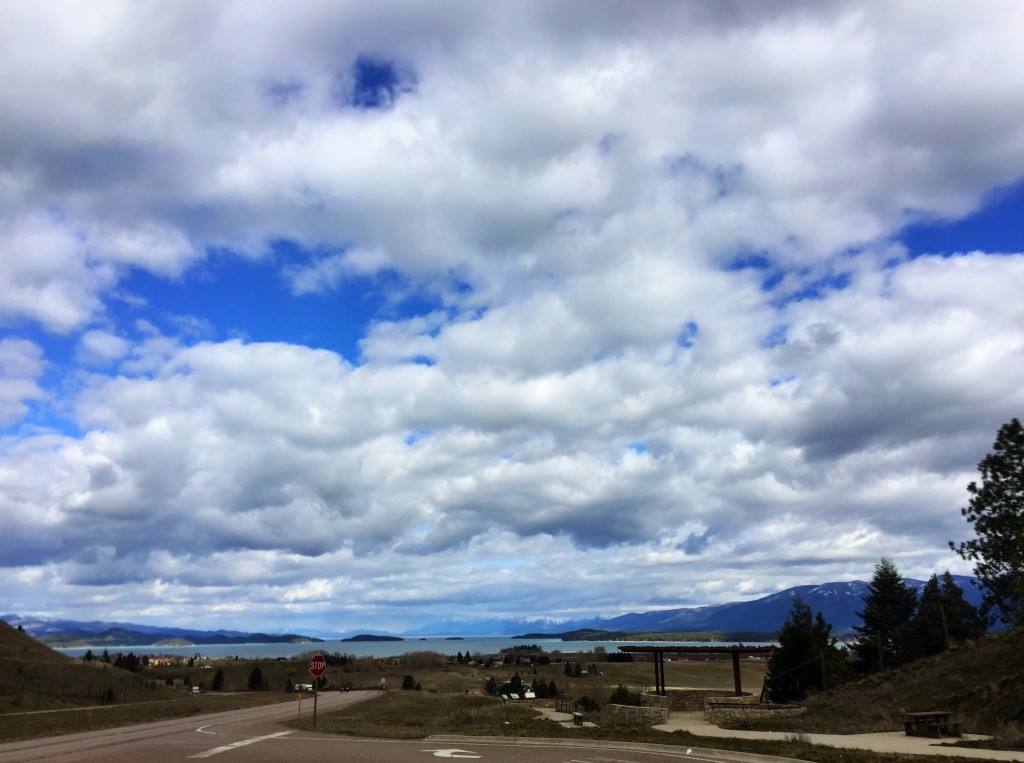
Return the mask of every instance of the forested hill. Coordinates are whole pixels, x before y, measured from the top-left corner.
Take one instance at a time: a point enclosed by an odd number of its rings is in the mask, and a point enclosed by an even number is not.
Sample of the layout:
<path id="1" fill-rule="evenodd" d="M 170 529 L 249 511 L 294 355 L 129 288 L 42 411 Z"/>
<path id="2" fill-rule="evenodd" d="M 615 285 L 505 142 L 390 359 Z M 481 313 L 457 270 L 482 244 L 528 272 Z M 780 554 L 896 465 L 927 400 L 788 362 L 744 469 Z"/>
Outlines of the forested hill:
<path id="1" fill-rule="evenodd" d="M 0 615 L 0 619 L 15 627 L 20 627 L 46 645 L 64 647 L 87 646 L 100 646 L 197 645 L 258 643 L 299 643 L 318 642 L 322 639 L 295 634 L 280 634 L 250 633 L 235 631 L 204 631 L 190 629 L 92 621 L 88 622 L 41 618 L 22 617 L 14 614 Z"/>

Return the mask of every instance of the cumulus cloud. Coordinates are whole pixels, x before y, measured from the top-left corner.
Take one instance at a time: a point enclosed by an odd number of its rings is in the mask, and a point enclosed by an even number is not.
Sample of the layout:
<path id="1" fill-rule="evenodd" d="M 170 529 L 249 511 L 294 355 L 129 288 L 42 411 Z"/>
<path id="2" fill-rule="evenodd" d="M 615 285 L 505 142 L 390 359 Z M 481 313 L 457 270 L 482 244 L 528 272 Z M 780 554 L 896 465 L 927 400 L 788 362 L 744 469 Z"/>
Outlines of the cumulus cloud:
<path id="1" fill-rule="evenodd" d="M 282 607 L 297 619 L 345 617 L 399 629 L 461 600 L 474 612 L 509 615 L 508 587 L 570 569 L 572 579 L 535 597 L 544 614 L 569 616 L 731 600 L 806 582 L 866 577 L 882 552 L 919 577 L 957 565 L 945 542 L 962 534 L 962 490 L 997 427 L 1023 408 L 1022 254 L 906 252 L 895 239 L 908 222 L 960 218 L 1024 175 L 1022 11 L 1010 3 L 964 9 L 795 2 L 772 8 L 726 3 L 525 3 L 512 6 L 245 2 L 146 8 L 109 1 L 83 15 L 37 3 L 3 10 L 0 97 L 0 320 L 12 335 L 0 341 L 0 502 L 2 561 L 18 584 L 10 607 L 34 611 L 42 591 L 54 610 L 84 601 L 122 619 L 144 589 L 163 620 L 201 609 L 253 624 Z M 324 304 L 317 342 L 285 336 L 291 312 Z M 238 261 L 274 272 L 277 293 L 249 276 L 223 286 Z M 375 310 L 351 326 L 353 283 Z M 32 408 L 52 397 L 47 426 L 30 428 Z"/>
<path id="2" fill-rule="evenodd" d="M 44 370 L 44 365 L 41 349 L 33 343 L 25 340 L 7 338 L 0 340 L 0 425 L 16 421 L 25 414 L 29 402 L 42 399 L 45 395 L 38 382 Z"/>

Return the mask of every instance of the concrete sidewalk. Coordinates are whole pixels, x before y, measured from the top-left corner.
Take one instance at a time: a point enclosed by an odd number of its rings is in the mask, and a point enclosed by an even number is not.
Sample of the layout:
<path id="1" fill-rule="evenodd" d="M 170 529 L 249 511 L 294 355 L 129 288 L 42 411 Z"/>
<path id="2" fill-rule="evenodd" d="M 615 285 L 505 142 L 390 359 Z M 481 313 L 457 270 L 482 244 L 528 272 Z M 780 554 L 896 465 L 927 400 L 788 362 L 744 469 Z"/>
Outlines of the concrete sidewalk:
<path id="1" fill-rule="evenodd" d="M 931 755 L 991 760 L 1024 762 L 1024 752 L 977 749 L 942 745 L 956 741 L 951 736 L 940 739 L 908 736 L 901 731 L 860 734 L 799 734 L 800 738 L 813 744 L 842 748 L 867 750 L 878 752 Z M 725 737 L 782 741 L 797 735 L 791 732 L 766 732 L 723 729 L 706 721 L 702 712 L 677 712 L 671 712 L 669 722 L 652 727 L 665 732 L 684 731 L 709 739 L 708 747 L 713 747 L 712 739 Z M 548 708 L 537 708 L 546 717 L 568 727 L 573 726 L 572 715 Z M 983 738 L 965 734 L 966 739 Z"/>

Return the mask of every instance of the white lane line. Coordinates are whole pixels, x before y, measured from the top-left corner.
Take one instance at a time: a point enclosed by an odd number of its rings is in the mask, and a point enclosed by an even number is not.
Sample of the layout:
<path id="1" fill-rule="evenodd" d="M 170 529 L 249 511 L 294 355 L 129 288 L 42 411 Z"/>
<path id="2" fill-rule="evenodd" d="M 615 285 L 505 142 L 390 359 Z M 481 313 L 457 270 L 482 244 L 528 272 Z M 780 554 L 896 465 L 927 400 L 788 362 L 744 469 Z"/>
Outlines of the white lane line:
<path id="1" fill-rule="evenodd" d="M 285 736 L 292 733 L 292 731 L 285 731 L 268 735 L 241 740 L 237 742 L 212 749 L 190 756 L 190 759 L 208 758 L 218 754 L 266 740 Z"/>

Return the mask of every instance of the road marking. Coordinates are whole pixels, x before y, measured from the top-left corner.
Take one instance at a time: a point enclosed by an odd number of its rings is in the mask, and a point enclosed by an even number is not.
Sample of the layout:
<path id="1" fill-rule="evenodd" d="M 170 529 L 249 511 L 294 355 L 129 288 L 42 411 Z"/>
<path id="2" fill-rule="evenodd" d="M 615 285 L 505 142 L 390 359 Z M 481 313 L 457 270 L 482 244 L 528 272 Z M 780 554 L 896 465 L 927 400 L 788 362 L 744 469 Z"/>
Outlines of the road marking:
<path id="1" fill-rule="evenodd" d="M 241 740 L 237 742 L 212 749 L 190 756 L 190 759 L 208 758 L 218 754 L 266 740 L 285 736 L 292 733 L 292 731 L 285 731 L 268 735 Z"/>
<path id="2" fill-rule="evenodd" d="M 422 750 L 425 752 L 432 752 L 435 757 L 454 758 L 480 758 L 481 756 L 464 750 L 456 749 L 439 749 L 435 750 Z"/>

